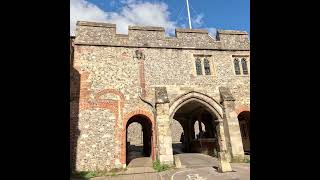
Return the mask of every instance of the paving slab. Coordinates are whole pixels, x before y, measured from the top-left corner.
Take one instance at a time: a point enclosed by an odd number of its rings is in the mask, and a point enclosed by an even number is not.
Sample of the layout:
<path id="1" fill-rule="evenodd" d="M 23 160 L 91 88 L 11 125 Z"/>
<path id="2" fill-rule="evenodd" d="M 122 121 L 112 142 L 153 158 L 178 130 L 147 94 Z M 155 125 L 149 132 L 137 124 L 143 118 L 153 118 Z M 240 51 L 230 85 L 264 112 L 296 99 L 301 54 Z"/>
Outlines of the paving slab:
<path id="1" fill-rule="evenodd" d="M 158 174 L 153 168 L 149 167 L 138 167 L 134 168 L 130 168 L 126 171 L 117 173 L 117 175 L 113 176 L 107 176 L 91 178 L 90 180 L 160 180 L 160 176 Z M 86 179 L 82 179 L 72 178 L 69 180 L 88 180 Z"/>
<path id="2" fill-rule="evenodd" d="M 250 163 L 230 163 L 233 170 L 232 172 L 220 173 L 216 170 L 217 164 L 217 159 L 213 157 L 202 154 L 194 153 L 185 153 L 183 154 L 177 154 L 185 168 L 173 169 L 159 173 L 154 170 L 153 171 L 151 159 L 145 158 L 137 158 L 137 160 L 132 162 L 131 167 L 129 167 L 127 171 L 122 172 L 122 173 L 115 176 L 100 177 L 89 179 L 92 180 L 250 180 Z M 70 179 L 73 180 L 79 180 L 77 179 Z"/>
<path id="3" fill-rule="evenodd" d="M 135 174 L 148 173 L 152 173 L 156 172 L 153 168 L 149 167 L 137 167 L 133 168 L 129 168 L 125 171 L 120 173 L 125 175 L 128 174 L 126 175 L 131 174 Z"/>
<path id="4" fill-rule="evenodd" d="M 174 155 L 176 156 L 180 159 L 181 165 L 187 168 L 192 168 L 205 167 L 209 167 L 218 166 L 218 163 L 217 158 L 207 155 L 199 153 L 184 153 L 182 154 L 178 154 Z"/>
<path id="5" fill-rule="evenodd" d="M 90 179 L 91 180 L 161 180 L 159 175 L 157 174 L 159 173 L 142 173 L 138 174 L 126 174 L 128 175 L 123 174 L 114 176 L 98 177 Z"/>
<path id="6" fill-rule="evenodd" d="M 139 157 L 141 158 L 136 158 L 131 161 L 128 165 L 127 168 L 129 168 L 125 171 L 120 173 L 125 175 L 132 174 L 136 174 L 149 173 L 153 173 L 157 172 L 152 168 L 152 159 L 149 157 Z"/>
<path id="7" fill-rule="evenodd" d="M 180 161 L 183 168 L 177 169 L 172 169 L 174 170 L 159 173 L 162 180 L 212 180 L 210 179 L 219 180 L 250 180 L 250 163 L 231 163 L 231 166 L 234 172 L 219 173 L 217 170 L 218 163 L 218 159 L 214 157 L 203 154 L 197 153 L 184 153 L 174 155 L 179 158 Z"/>
<path id="8" fill-rule="evenodd" d="M 178 170 L 175 172 L 171 174 L 169 179 L 174 180 L 212 180 L 210 179 L 219 180 L 249 180 L 250 178 L 250 168 L 246 167 L 236 166 L 237 167 L 233 167 L 233 171 L 232 172 L 220 173 L 214 168 L 212 167 L 192 168 L 182 170 Z M 162 179 L 168 179 L 168 175 L 164 176 L 161 177 L 165 177 Z"/>
<path id="9" fill-rule="evenodd" d="M 137 167 L 152 167 L 152 159 L 149 157 L 138 157 L 140 158 L 136 158 L 131 161 L 128 165 L 128 168 Z"/>

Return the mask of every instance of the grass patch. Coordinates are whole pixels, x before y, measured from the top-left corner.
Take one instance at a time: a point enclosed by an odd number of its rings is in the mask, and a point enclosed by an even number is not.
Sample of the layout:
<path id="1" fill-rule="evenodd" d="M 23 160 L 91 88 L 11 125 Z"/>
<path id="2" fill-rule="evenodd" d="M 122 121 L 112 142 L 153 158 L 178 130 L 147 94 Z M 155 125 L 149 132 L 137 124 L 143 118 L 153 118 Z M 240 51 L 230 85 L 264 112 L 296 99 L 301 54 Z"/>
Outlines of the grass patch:
<path id="1" fill-rule="evenodd" d="M 73 172 L 72 175 L 72 177 L 79 178 L 88 179 L 96 177 L 101 176 L 102 173 L 101 172 L 93 171 L 79 171 L 81 172 L 76 171 L 78 172 Z"/>
<path id="2" fill-rule="evenodd" d="M 153 169 L 157 171 L 158 172 L 160 172 L 168 170 L 172 168 L 170 165 L 165 164 L 161 164 L 159 160 L 155 161 L 153 163 Z"/>
<path id="3" fill-rule="evenodd" d="M 72 173 L 71 177 L 76 178 L 81 178 L 86 180 L 91 178 L 105 176 L 115 176 L 118 174 L 115 172 L 119 172 L 119 170 L 113 170 L 109 171 L 77 171 Z"/>
<path id="4" fill-rule="evenodd" d="M 246 157 L 239 158 L 241 157 L 233 158 L 231 162 L 234 163 L 250 163 L 250 158 L 245 156 Z"/>

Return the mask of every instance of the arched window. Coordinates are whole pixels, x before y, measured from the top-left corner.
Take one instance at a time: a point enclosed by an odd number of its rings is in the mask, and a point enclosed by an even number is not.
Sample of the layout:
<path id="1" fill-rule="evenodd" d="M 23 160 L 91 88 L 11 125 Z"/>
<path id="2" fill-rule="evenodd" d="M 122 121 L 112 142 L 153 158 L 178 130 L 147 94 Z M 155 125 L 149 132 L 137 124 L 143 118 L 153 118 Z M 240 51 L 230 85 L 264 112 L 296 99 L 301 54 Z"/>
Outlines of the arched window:
<path id="1" fill-rule="evenodd" d="M 202 75 L 201 61 L 198 57 L 196 60 L 196 69 L 197 75 Z"/>
<path id="2" fill-rule="evenodd" d="M 195 139 L 198 139 L 202 137 L 204 132 L 206 131 L 206 127 L 204 123 L 202 121 L 201 124 L 198 120 L 194 123 L 194 127 Z"/>
<path id="3" fill-rule="evenodd" d="M 204 61 L 205 76 L 206 75 L 211 75 L 210 68 L 209 60 L 205 58 Z"/>
<path id="4" fill-rule="evenodd" d="M 245 58 L 242 58 L 241 62 L 242 66 L 243 74 L 247 75 L 248 73 L 247 63 Z"/>
<path id="5" fill-rule="evenodd" d="M 236 59 L 234 59 L 234 63 L 235 71 L 236 75 L 240 75 L 240 68 L 239 61 L 236 57 Z"/>

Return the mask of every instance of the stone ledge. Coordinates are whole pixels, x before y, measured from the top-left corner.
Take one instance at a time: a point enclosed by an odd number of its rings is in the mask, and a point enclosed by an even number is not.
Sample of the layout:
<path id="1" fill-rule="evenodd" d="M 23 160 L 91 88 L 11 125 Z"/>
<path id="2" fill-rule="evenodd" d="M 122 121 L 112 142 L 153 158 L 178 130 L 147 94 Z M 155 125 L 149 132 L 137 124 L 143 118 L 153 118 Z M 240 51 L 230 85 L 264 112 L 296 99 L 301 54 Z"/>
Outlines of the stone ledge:
<path id="1" fill-rule="evenodd" d="M 80 21 L 77 21 L 76 25 L 79 26 L 84 26 L 99 27 L 105 27 L 112 28 L 116 28 L 116 24 L 107 23 L 97 22 Z"/>
<path id="2" fill-rule="evenodd" d="M 177 32 L 188 33 L 199 33 L 208 34 L 208 31 L 203 29 L 185 29 L 177 28 L 175 30 L 177 34 Z"/>
<path id="3" fill-rule="evenodd" d="M 247 35 L 249 34 L 245 31 L 230 30 L 217 30 L 217 33 L 220 34 L 236 35 Z"/>
<path id="4" fill-rule="evenodd" d="M 142 45 L 116 45 L 107 43 L 103 43 L 85 42 L 75 42 L 75 45 L 92 46 L 99 46 L 116 47 L 135 48 L 149 48 L 168 49 L 178 49 L 197 50 L 208 50 L 227 51 L 250 51 L 249 47 L 248 49 L 244 48 L 240 49 L 241 48 L 226 48 L 202 47 L 189 47 L 165 46 L 160 46 Z M 122 36 L 125 37 L 129 37 L 127 36 Z"/>
<path id="5" fill-rule="evenodd" d="M 151 31 L 164 31 L 166 30 L 162 27 L 147 26 L 129 26 L 129 28 L 127 29 L 132 30 L 136 30 Z"/>
<path id="6" fill-rule="evenodd" d="M 116 34 L 116 37 L 124 38 L 128 38 L 129 36 L 126 34 Z"/>

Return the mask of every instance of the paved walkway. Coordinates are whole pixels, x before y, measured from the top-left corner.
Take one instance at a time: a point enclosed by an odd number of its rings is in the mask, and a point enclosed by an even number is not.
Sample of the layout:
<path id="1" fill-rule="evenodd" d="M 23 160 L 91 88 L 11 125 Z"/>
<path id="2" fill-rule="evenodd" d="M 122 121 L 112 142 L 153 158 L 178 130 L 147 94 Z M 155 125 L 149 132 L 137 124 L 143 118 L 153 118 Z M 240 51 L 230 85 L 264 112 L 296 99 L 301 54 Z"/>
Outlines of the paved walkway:
<path id="1" fill-rule="evenodd" d="M 141 157 L 134 159 L 128 164 L 128 168 L 143 167 L 152 167 L 152 159 L 149 157 Z"/>
<path id="2" fill-rule="evenodd" d="M 158 173 L 153 170 L 151 158 L 139 158 L 132 160 L 128 166 L 128 170 L 122 173 L 115 176 L 101 177 L 93 178 L 89 180 L 212 180 L 250 180 L 250 163 L 233 163 L 231 164 L 233 172 L 220 173 L 216 171 L 217 163 L 217 159 L 213 157 L 202 154 L 194 153 L 189 153 L 187 154 L 182 154 L 174 155 L 179 157 L 181 163 L 184 168 L 178 169 L 174 169 Z"/>
<path id="3" fill-rule="evenodd" d="M 185 153 L 181 154 L 177 154 L 174 156 L 176 156 L 180 159 L 181 165 L 187 167 L 185 168 L 190 168 L 207 167 L 213 167 L 218 165 L 217 158 L 212 157 L 208 155 L 197 153 Z"/>
<path id="4" fill-rule="evenodd" d="M 161 180 L 159 174 L 157 173 L 143 173 L 141 174 L 136 174 L 124 175 L 120 175 L 104 177 L 100 177 L 89 179 L 92 180 Z"/>
<path id="5" fill-rule="evenodd" d="M 142 157 L 134 159 L 127 165 L 128 169 L 122 173 L 120 173 L 126 175 L 130 174 L 134 174 L 149 173 L 153 173 L 157 172 L 153 169 L 152 164 L 152 159 L 149 157 Z"/>
<path id="6" fill-rule="evenodd" d="M 182 154 L 178 154 L 176 155 L 179 159 L 183 168 L 179 169 L 175 169 L 159 173 L 162 180 L 209 180 L 213 179 L 214 180 L 250 180 L 250 164 L 246 163 L 232 163 L 231 165 L 234 172 L 219 173 L 216 168 L 217 168 L 218 164 L 217 158 L 202 154 L 198 153 L 186 153 Z"/>
<path id="7" fill-rule="evenodd" d="M 159 173 L 161 180 L 249 180 L 250 178 L 250 165 L 248 164 L 231 164 L 233 171 L 234 172 L 219 173 L 215 168 L 209 167 L 190 168 L 178 169 Z"/>

